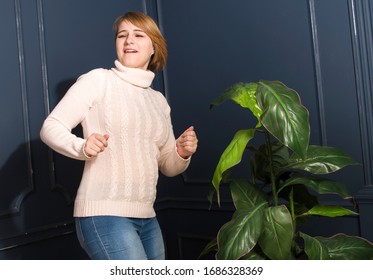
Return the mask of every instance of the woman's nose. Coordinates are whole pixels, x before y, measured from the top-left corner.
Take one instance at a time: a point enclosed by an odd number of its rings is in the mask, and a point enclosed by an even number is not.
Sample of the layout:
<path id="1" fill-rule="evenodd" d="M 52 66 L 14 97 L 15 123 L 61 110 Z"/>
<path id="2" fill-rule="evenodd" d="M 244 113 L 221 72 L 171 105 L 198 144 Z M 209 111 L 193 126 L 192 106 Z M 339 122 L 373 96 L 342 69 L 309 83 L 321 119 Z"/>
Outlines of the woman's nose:
<path id="1" fill-rule="evenodd" d="M 128 35 L 126 38 L 125 43 L 127 44 L 131 44 L 135 41 L 133 41 L 133 36 L 132 35 Z"/>

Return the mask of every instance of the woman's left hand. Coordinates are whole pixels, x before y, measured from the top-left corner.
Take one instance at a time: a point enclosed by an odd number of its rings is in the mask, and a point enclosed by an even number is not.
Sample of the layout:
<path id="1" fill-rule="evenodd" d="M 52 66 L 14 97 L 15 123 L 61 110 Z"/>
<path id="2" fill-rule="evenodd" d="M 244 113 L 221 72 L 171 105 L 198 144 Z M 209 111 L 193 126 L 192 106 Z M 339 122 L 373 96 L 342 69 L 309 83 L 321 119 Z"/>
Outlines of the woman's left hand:
<path id="1" fill-rule="evenodd" d="M 193 126 L 190 127 L 184 131 L 176 141 L 177 152 L 181 157 L 186 158 L 190 157 L 191 156 L 196 152 L 198 140 Z"/>

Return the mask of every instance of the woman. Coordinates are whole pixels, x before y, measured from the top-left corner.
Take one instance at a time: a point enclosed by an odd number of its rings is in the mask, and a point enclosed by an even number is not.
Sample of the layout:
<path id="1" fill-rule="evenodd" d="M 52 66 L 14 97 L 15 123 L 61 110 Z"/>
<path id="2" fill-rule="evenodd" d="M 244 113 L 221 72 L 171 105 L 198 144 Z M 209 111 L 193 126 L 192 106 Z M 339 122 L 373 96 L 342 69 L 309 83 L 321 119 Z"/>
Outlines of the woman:
<path id="1" fill-rule="evenodd" d="M 75 202 L 74 209 L 78 239 L 91 259 L 165 259 L 163 239 L 153 206 L 156 196 L 156 187 L 159 171 L 168 176 L 175 176 L 186 170 L 197 147 L 197 138 L 192 125 L 175 141 L 170 118 L 170 108 L 164 96 L 150 87 L 156 72 L 164 67 L 167 57 L 167 52 L 165 40 L 155 22 L 147 15 L 137 12 L 130 12 L 117 19 L 114 23 L 117 59 L 113 69 L 95 69 L 81 76 L 65 95 L 46 119 L 41 130 L 41 139 L 54 150 L 69 157 L 85 161 L 85 166 Z M 84 139 L 72 134 L 71 130 L 81 122 Z"/>

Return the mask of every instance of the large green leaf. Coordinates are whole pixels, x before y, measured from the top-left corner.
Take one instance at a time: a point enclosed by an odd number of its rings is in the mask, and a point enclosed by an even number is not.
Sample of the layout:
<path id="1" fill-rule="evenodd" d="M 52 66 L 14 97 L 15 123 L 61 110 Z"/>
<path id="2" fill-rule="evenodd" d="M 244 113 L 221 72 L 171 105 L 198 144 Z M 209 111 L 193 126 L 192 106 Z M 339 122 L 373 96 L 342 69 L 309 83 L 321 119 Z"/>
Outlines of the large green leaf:
<path id="1" fill-rule="evenodd" d="M 307 255 L 310 260 L 328 260 L 331 258 L 330 257 L 328 253 L 328 248 L 321 242 L 317 239 L 301 232 L 299 232 L 300 236 L 304 239 L 305 243 L 305 251 Z"/>
<path id="2" fill-rule="evenodd" d="M 279 81 L 260 81 L 258 85 L 257 96 L 258 103 L 263 112 L 260 120 L 263 126 L 275 137 L 283 144 L 288 147 L 302 158 L 305 158 L 310 137 L 309 114 L 308 110 L 301 104 L 300 98 L 297 92 L 289 88 Z"/>
<path id="3" fill-rule="evenodd" d="M 307 216 L 314 215 L 330 217 L 337 217 L 349 215 L 357 215 L 359 214 L 355 212 L 350 210 L 343 207 L 337 206 L 316 205 L 308 211 L 302 214 L 301 216 Z"/>
<path id="4" fill-rule="evenodd" d="M 292 155 L 289 161 L 289 166 L 287 167 L 294 168 L 304 170 L 314 174 L 326 174 L 334 172 L 348 165 L 353 165 L 358 164 L 356 161 L 343 151 L 339 149 L 333 147 L 321 146 L 310 145 L 307 153 L 306 158 L 302 158 L 295 154 Z"/>
<path id="5" fill-rule="evenodd" d="M 262 113 L 262 111 L 257 103 L 256 95 L 257 85 L 256 83 L 237 83 L 232 86 L 225 91 L 222 95 L 217 98 L 210 104 L 210 108 L 219 105 L 224 102 L 228 100 L 232 100 L 241 106 L 245 108 L 249 108 L 255 117 L 259 120 Z"/>
<path id="6" fill-rule="evenodd" d="M 300 235 L 305 241 L 305 249 L 306 253 L 310 259 L 315 260 L 325 259 L 340 260 L 373 260 L 373 244 L 366 240 L 360 237 L 353 236 L 349 236 L 344 234 L 338 234 L 333 236 L 329 238 L 319 237 L 311 237 L 301 232 Z"/>
<path id="7" fill-rule="evenodd" d="M 226 183 L 230 182 L 229 181 L 230 176 L 232 172 L 233 167 L 228 169 L 223 172 L 222 177 L 219 184 Z M 214 185 L 211 185 L 209 189 L 207 197 L 209 202 L 210 202 L 210 206 L 212 205 L 214 196 L 216 192 Z M 218 199 L 220 198 L 218 195 Z M 220 201 L 219 202 L 220 204 Z"/>
<path id="8" fill-rule="evenodd" d="M 270 163 L 268 152 L 268 148 L 266 144 L 263 144 L 255 154 L 254 158 L 256 165 L 256 178 L 266 183 L 270 183 L 271 173 L 271 167 L 276 177 L 283 169 L 288 163 L 289 155 L 288 148 L 278 141 L 274 141 L 276 142 L 271 143 L 271 166 Z"/>
<path id="9" fill-rule="evenodd" d="M 287 180 L 285 184 L 279 189 L 279 193 L 283 189 L 290 186 L 299 185 L 303 185 L 312 189 L 318 193 L 323 194 L 337 194 L 346 199 L 351 198 L 351 196 L 348 192 L 346 187 L 342 183 L 324 178 L 313 176 L 301 175 L 299 174 Z"/>
<path id="10" fill-rule="evenodd" d="M 266 258 L 267 257 L 260 255 L 262 254 L 259 254 L 253 250 L 251 251 L 247 254 L 240 258 L 240 260 L 265 260 Z"/>
<path id="11" fill-rule="evenodd" d="M 279 197 L 283 198 L 288 201 L 289 201 L 289 197 L 292 192 L 292 195 L 295 206 L 296 213 L 303 213 L 307 211 L 313 207 L 314 206 L 318 204 L 318 199 L 315 195 L 311 194 L 306 186 L 302 185 L 292 185 L 292 187 L 286 188 L 281 189 L 278 193 Z"/>
<path id="12" fill-rule="evenodd" d="M 248 142 L 253 138 L 255 133 L 255 129 L 250 129 L 246 130 L 240 130 L 236 133 L 234 137 L 221 156 L 213 176 L 212 183 L 214 187 L 217 192 L 218 202 L 220 204 L 219 186 L 223 177 L 225 172 L 229 170 L 240 162 L 242 158 L 242 155 Z"/>
<path id="13" fill-rule="evenodd" d="M 263 225 L 263 231 L 259 239 L 258 243 L 264 252 L 270 259 L 277 260 L 289 259 L 291 255 L 291 248 L 293 237 L 293 226 L 291 216 L 286 206 L 281 204 L 280 206 L 270 207 L 266 209 L 265 214 L 265 221 Z"/>
<path id="14" fill-rule="evenodd" d="M 267 203 L 263 203 L 253 208 L 246 208 L 238 209 L 233 216 L 231 221 L 223 225 L 219 232 L 217 237 L 218 243 L 218 252 L 216 256 L 217 259 L 222 259 L 231 260 L 238 259 L 250 252 L 254 246 L 255 246 L 262 231 L 264 218 L 263 217 L 264 210 L 267 206 Z"/>
<path id="15" fill-rule="evenodd" d="M 246 180 L 232 180 L 230 187 L 232 198 L 236 208 L 237 209 L 254 207 L 262 203 L 267 201 L 266 194 L 250 182 Z"/>

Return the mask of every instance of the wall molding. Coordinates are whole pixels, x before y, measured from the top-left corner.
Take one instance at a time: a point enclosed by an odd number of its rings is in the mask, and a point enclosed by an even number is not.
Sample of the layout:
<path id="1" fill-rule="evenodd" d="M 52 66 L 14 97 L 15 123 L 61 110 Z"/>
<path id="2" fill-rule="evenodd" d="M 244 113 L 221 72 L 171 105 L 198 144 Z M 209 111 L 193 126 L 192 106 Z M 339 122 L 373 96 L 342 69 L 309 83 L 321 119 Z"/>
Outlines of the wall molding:
<path id="1" fill-rule="evenodd" d="M 41 61 L 42 77 L 42 83 L 44 103 L 44 107 L 45 117 L 47 117 L 51 111 L 49 94 L 48 71 L 46 49 L 45 30 L 43 6 L 43 0 L 37 0 L 37 14 L 38 18 L 39 38 L 39 45 Z M 54 153 L 52 149 L 48 148 L 48 169 L 50 185 L 50 189 L 57 192 L 62 194 L 66 201 L 69 206 L 72 203 L 73 199 L 69 192 L 65 187 L 60 184 L 56 183 L 55 170 L 55 164 Z"/>
<path id="2" fill-rule="evenodd" d="M 166 98 L 169 104 L 171 102 L 170 97 L 169 91 L 168 82 L 167 63 L 163 70 L 159 72 L 159 78 L 158 80 L 160 84 L 160 90 Z M 155 0 L 154 3 L 155 14 L 157 14 L 153 16 L 155 17 L 160 30 L 161 30 L 162 34 L 165 34 L 165 30 L 163 26 L 162 11 L 161 1 Z"/>
<path id="3" fill-rule="evenodd" d="M 319 41 L 318 28 L 316 14 L 315 0 L 309 0 L 308 5 L 309 5 L 310 21 L 312 36 L 313 50 L 314 62 L 315 66 L 316 84 L 318 100 L 318 108 L 320 120 L 321 140 L 321 145 L 327 146 L 327 139 L 326 118 L 324 100 L 324 95 L 322 79 L 322 73 L 321 60 L 319 46 Z"/>
<path id="4" fill-rule="evenodd" d="M 46 225 L 42 227 L 32 229 L 22 234 L 11 236 L 4 237 L 0 239 L 0 252 L 6 251 L 20 247 L 29 245 L 54 238 L 56 238 L 75 233 L 75 223 L 73 219 L 72 221 L 68 221 L 56 224 L 52 224 Z"/>
<path id="5" fill-rule="evenodd" d="M 18 62 L 20 79 L 21 95 L 23 119 L 23 123 L 24 141 L 26 150 L 27 174 L 27 185 L 13 200 L 9 208 L 0 212 L 0 217 L 7 216 L 16 214 L 20 213 L 21 205 L 28 194 L 34 191 L 33 176 L 33 172 L 32 157 L 31 148 L 30 141 L 31 143 L 30 128 L 29 120 L 28 99 L 27 101 L 28 94 L 27 89 L 26 74 L 24 52 L 23 33 L 22 24 L 21 7 L 20 0 L 14 0 L 15 15 L 16 33 L 18 53 Z"/>
<path id="6" fill-rule="evenodd" d="M 373 86 L 373 46 L 372 23 L 371 19 L 373 15 L 371 6 L 369 0 L 348 0 L 349 7 L 352 42 L 356 88 L 358 103 L 358 109 L 360 125 L 361 142 L 365 185 L 360 193 L 364 197 L 368 197 L 373 198 L 373 142 L 370 140 L 373 139 L 373 106 L 372 102 Z"/>

